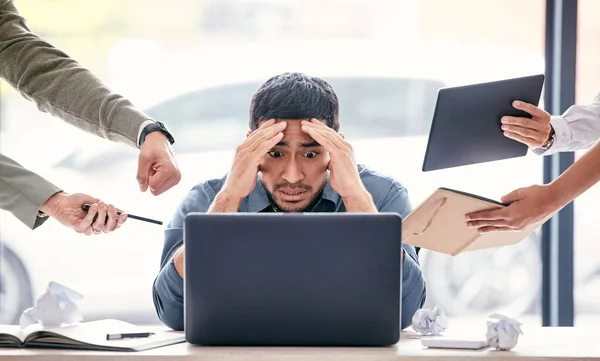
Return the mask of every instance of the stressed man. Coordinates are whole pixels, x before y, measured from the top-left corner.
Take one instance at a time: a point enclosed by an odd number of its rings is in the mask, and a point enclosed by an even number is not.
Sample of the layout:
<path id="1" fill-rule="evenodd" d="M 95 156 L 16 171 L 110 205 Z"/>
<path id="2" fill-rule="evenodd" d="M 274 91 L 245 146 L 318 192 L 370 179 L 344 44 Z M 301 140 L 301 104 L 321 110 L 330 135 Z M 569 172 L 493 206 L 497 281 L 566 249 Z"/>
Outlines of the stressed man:
<path id="1" fill-rule="evenodd" d="M 352 147 L 339 131 L 339 104 L 337 96 L 331 86 L 324 80 L 299 73 L 286 73 L 270 78 L 252 96 L 250 114 L 250 129 L 245 140 L 237 149 L 231 171 L 221 179 L 210 180 L 195 186 L 181 204 L 166 230 L 160 270 L 153 287 L 154 304 L 159 317 L 167 326 L 177 330 L 183 330 L 183 283 L 184 271 L 183 222 L 187 213 L 194 212 L 394 212 L 404 217 L 410 213 L 411 208 L 406 189 L 397 181 L 356 164 Z M 410 326 L 413 315 L 425 302 L 425 284 L 414 246 L 403 245 L 402 328 Z"/>

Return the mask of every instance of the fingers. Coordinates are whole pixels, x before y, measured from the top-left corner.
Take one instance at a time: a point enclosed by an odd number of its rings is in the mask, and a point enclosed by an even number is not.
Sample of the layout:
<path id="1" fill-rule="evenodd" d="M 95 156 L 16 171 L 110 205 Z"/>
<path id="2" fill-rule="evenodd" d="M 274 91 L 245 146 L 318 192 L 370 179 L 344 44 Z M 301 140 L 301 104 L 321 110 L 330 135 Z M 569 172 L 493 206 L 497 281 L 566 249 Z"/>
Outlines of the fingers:
<path id="1" fill-rule="evenodd" d="M 281 131 L 269 139 L 267 139 L 259 144 L 253 153 L 261 157 L 265 155 L 270 150 L 274 147 L 283 139 L 284 135 Z"/>
<path id="2" fill-rule="evenodd" d="M 127 219 L 127 215 L 123 213 L 112 205 L 107 205 L 102 202 L 92 204 L 84 218 L 76 222 L 76 224 L 73 228 L 78 232 L 88 235 L 94 234 L 98 234 L 102 232 L 107 233 L 111 232 L 120 227 Z M 118 211 L 123 214 L 118 215 Z"/>
<path id="3" fill-rule="evenodd" d="M 265 128 L 268 128 L 276 124 L 276 119 L 269 119 L 259 126 L 259 128 L 251 132 L 249 136 L 247 138 L 240 146 L 241 147 L 246 147 L 253 143 L 260 135 Z"/>
<path id="4" fill-rule="evenodd" d="M 173 187 L 179 183 L 181 179 L 181 174 L 178 168 L 172 163 L 164 163 L 159 161 L 161 165 L 158 169 L 156 169 L 150 174 L 148 183 L 150 188 L 153 195 L 159 195 L 165 192 Z"/>
<path id="5" fill-rule="evenodd" d="M 324 147 L 330 154 L 332 151 L 341 150 L 347 153 L 351 151 L 351 147 L 349 143 L 344 140 L 339 134 L 315 118 L 310 121 L 302 121 L 302 130 L 306 132 Z"/>
<path id="6" fill-rule="evenodd" d="M 105 233 L 111 232 L 119 228 L 127 219 L 127 215 L 120 210 L 116 208 L 112 205 L 107 206 L 108 215 Z M 118 212 L 122 213 L 119 216 Z"/>
<path id="7" fill-rule="evenodd" d="M 528 113 L 534 117 L 543 118 L 545 117 L 546 112 L 535 106 L 529 103 L 524 102 L 520 101 L 514 101 L 513 103 L 513 107 L 520 110 L 524 111 Z"/>
<path id="8" fill-rule="evenodd" d="M 489 227 L 491 226 L 496 227 L 508 227 L 508 225 L 506 219 L 486 219 L 482 220 L 472 221 L 467 222 L 467 226 L 470 228 L 474 228 Z"/>
<path id="9" fill-rule="evenodd" d="M 478 229 L 478 233 L 482 234 L 485 233 L 494 232 L 498 232 L 515 231 L 515 229 L 510 228 L 506 227 L 488 226 L 484 227 L 482 227 Z"/>
<path id="10" fill-rule="evenodd" d="M 538 121 L 533 119 L 521 117 L 505 116 L 501 118 L 501 124 L 506 125 L 513 127 L 525 128 L 528 129 L 541 131 L 543 127 L 549 126 L 543 122 Z"/>
<path id="11" fill-rule="evenodd" d="M 540 146 L 543 142 L 535 139 L 523 136 L 513 132 L 505 131 L 502 133 L 508 138 L 515 140 L 524 144 L 531 148 L 535 148 Z"/>
<path id="12" fill-rule="evenodd" d="M 149 187 L 152 194 L 156 196 L 161 194 L 177 184 L 181 179 L 181 174 L 178 168 L 175 160 L 169 148 L 163 146 L 160 148 L 155 148 L 153 152 L 149 151 L 142 151 L 139 156 L 137 178 L 140 186 L 140 190 L 144 193 Z"/>
<path id="13" fill-rule="evenodd" d="M 320 132 L 314 128 L 306 125 L 303 125 L 301 129 L 308 134 L 323 147 L 327 152 L 332 153 L 339 149 L 331 140 L 326 137 Z"/>
<path id="14" fill-rule="evenodd" d="M 262 149 L 266 147 L 263 147 L 264 142 L 271 142 L 273 138 L 281 133 L 281 138 L 271 146 L 271 148 L 279 142 L 283 137 L 283 132 L 287 125 L 287 122 L 280 122 L 264 128 L 257 132 L 256 136 L 251 142 L 248 146 L 248 150 L 252 152 L 256 151 L 259 147 Z"/>
<path id="15" fill-rule="evenodd" d="M 530 146 L 536 147 L 545 143 L 549 139 L 551 128 L 550 124 L 530 119 L 517 117 L 503 117 L 501 121 L 502 125 L 501 127 L 507 137 L 520 141 Z"/>
<path id="16" fill-rule="evenodd" d="M 501 198 L 501 202 L 507 204 L 509 204 L 522 199 L 524 198 L 523 192 L 524 194 L 524 188 L 520 188 L 518 189 L 513 191 L 506 195 Z"/>
<path id="17" fill-rule="evenodd" d="M 502 125 L 502 129 L 505 133 L 510 133 L 514 135 L 520 136 L 524 138 L 528 138 L 537 143 L 542 143 L 548 138 L 546 132 L 531 129 L 517 126 Z"/>
<path id="18" fill-rule="evenodd" d="M 171 187 L 167 187 L 171 182 L 172 173 L 171 175 L 166 171 L 159 167 L 153 174 L 149 176 L 148 184 L 151 192 L 154 196 L 162 194 L 166 190 Z"/>
<path id="19" fill-rule="evenodd" d="M 122 215 L 118 216 L 116 229 L 117 228 L 119 228 L 127 219 L 127 214 L 120 214 Z"/>
<path id="20" fill-rule="evenodd" d="M 74 196 L 77 196 L 76 201 L 81 204 L 78 206 L 83 206 L 83 204 L 88 204 L 93 205 L 91 204 L 97 203 L 101 201 L 100 199 L 86 194 L 80 193 L 76 193 L 78 194 L 74 194 Z"/>
<path id="21" fill-rule="evenodd" d="M 104 230 L 105 234 L 106 233 L 114 231 L 117 227 L 117 221 L 118 217 L 116 208 L 112 205 L 107 206 L 107 213 L 108 217 Z"/>
<path id="22" fill-rule="evenodd" d="M 351 150 L 351 146 L 349 142 L 346 141 L 342 133 L 339 133 L 334 130 L 330 128 L 322 122 L 314 118 L 310 120 L 309 126 L 314 126 L 316 130 L 318 130 L 322 135 L 326 137 L 330 140 L 338 147 L 343 150 Z"/>
<path id="23" fill-rule="evenodd" d="M 92 234 L 92 226 L 94 219 L 98 213 L 98 208 L 97 203 L 93 203 L 87 213 L 83 219 L 76 220 L 73 226 L 76 232 L 80 233 L 84 233 L 88 235 Z"/>
<path id="24" fill-rule="evenodd" d="M 527 127 L 528 126 L 515 125 L 507 124 L 503 124 L 501 127 L 503 131 L 512 132 L 510 133 L 515 133 L 524 137 L 532 138 L 538 140 L 542 140 L 547 138 L 547 131 L 544 129 Z"/>
<path id="25" fill-rule="evenodd" d="M 106 224 L 107 208 L 106 204 L 103 202 L 99 202 L 94 205 L 96 205 L 97 213 L 97 217 L 95 217 L 95 220 L 92 225 L 93 230 L 97 232 L 105 231 Z"/>
<path id="26" fill-rule="evenodd" d="M 485 210 L 471 213 L 466 215 L 466 221 L 469 223 L 477 221 L 483 221 L 502 220 L 506 218 L 506 208 L 501 208 L 499 209 Z"/>
<path id="27" fill-rule="evenodd" d="M 153 161 L 149 155 L 145 152 L 140 152 L 138 159 L 138 166 L 137 173 L 136 177 L 141 191 L 144 192 L 148 189 L 148 180 L 150 173 L 152 169 Z"/>

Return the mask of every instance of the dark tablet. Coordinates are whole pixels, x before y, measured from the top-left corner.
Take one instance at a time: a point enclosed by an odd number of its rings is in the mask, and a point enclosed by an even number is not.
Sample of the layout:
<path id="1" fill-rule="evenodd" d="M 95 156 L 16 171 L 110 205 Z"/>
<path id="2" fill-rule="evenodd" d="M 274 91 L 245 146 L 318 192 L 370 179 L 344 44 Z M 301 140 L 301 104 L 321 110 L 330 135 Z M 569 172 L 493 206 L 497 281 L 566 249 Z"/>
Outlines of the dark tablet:
<path id="1" fill-rule="evenodd" d="M 513 100 L 520 100 L 537 106 L 540 100 L 544 79 L 544 74 L 529 76 L 464 86 L 443 88 L 439 90 L 435 109 L 430 131 L 422 171 L 428 171 L 525 156 L 528 150 L 527 145 L 505 137 L 501 128 L 501 117 L 506 116 L 532 117 L 528 114 L 512 107 Z"/>

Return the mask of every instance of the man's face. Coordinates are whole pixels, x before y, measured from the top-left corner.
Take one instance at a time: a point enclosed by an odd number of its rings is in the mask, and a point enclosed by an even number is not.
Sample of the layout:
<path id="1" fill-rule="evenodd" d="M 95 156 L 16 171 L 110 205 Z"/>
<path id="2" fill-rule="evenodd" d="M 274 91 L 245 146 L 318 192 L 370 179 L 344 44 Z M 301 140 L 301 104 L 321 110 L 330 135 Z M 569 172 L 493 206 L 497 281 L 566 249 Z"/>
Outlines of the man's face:
<path id="1" fill-rule="evenodd" d="M 301 129 L 301 120 L 278 119 L 277 122 L 286 121 L 287 125 L 283 132 L 284 136 L 280 143 L 273 147 L 269 153 L 264 156 L 259 168 L 261 175 L 262 184 L 279 209 L 285 212 L 299 212 L 304 210 L 315 202 L 319 196 L 326 183 L 328 175 L 327 170 L 329 162 L 329 155 L 317 142 Z"/>

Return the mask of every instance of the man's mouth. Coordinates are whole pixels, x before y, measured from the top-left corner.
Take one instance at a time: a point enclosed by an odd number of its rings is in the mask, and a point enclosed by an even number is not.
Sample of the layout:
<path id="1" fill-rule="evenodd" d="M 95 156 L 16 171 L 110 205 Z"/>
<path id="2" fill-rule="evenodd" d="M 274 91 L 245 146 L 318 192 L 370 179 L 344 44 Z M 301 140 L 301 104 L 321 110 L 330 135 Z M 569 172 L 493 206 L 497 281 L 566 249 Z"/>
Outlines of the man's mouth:
<path id="1" fill-rule="evenodd" d="M 304 193 L 307 191 L 288 191 L 282 190 L 280 191 L 288 195 L 295 195 Z"/>
<path id="2" fill-rule="evenodd" d="M 299 201 L 305 198 L 305 196 L 308 194 L 308 190 L 304 189 L 288 189 L 282 188 L 277 191 L 279 194 L 281 199 L 288 202 Z"/>

